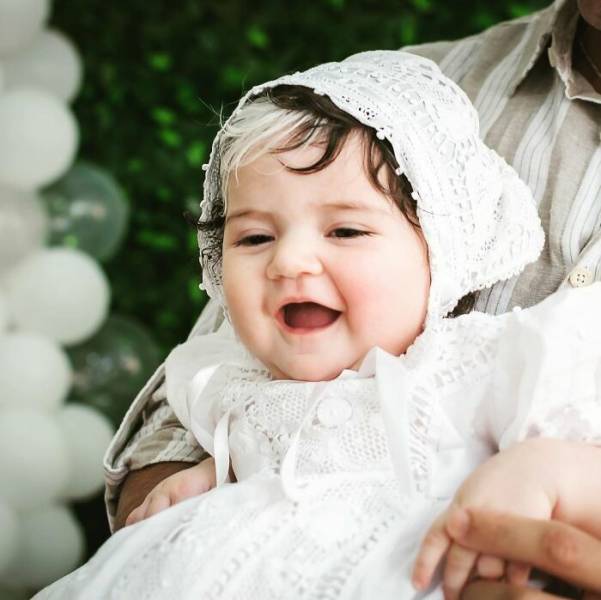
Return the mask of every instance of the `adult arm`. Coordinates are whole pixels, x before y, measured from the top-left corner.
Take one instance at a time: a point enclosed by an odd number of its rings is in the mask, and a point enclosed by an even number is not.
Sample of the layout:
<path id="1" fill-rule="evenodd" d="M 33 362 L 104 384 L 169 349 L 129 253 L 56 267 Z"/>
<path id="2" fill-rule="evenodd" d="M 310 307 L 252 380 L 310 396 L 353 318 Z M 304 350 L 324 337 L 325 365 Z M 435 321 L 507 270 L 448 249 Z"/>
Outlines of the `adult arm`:
<path id="1" fill-rule="evenodd" d="M 207 456 L 195 439 L 180 423 L 166 401 L 164 394 L 164 386 L 160 385 L 158 389 L 149 397 L 138 398 L 122 424 L 110 445 L 104 461 L 105 481 L 105 500 L 110 529 L 115 531 L 123 526 L 129 513 L 143 502 L 147 494 L 162 480 L 176 472 L 198 463 Z M 139 414 L 133 414 L 140 404 Z"/>
<path id="2" fill-rule="evenodd" d="M 208 456 L 198 444 L 193 435 L 182 426 L 167 402 L 165 383 L 165 369 L 163 364 L 155 372 L 135 399 L 113 439 L 104 458 L 105 486 L 105 503 L 110 527 L 113 532 L 122 526 L 129 512 L 143 501 L 149 491 L 162 480 L 185 467 L 196 464 Z M 217 305 L 210 301 L 193 328 L 190 336 L 201 335 L 217 329 L 222 321 L 223 317 Z"/>

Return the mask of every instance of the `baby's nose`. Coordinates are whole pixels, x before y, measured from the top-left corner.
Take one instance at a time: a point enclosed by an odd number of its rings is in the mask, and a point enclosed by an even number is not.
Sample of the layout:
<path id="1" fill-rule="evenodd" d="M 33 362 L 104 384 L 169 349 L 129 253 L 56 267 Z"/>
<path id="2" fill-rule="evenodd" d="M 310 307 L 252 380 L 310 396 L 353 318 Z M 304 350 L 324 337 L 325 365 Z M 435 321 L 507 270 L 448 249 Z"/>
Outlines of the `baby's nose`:
<path id="1" fill-rule="evenodd" d="M 314 246 L 305 239 L 280 239 L 274 245 L 273 254 L 267 268 L 267 276 L 269 279 L 286 278 L 296 278 L 302 275 L 317 275 L 323 272 L 323 268 L 321 260 Z"/>

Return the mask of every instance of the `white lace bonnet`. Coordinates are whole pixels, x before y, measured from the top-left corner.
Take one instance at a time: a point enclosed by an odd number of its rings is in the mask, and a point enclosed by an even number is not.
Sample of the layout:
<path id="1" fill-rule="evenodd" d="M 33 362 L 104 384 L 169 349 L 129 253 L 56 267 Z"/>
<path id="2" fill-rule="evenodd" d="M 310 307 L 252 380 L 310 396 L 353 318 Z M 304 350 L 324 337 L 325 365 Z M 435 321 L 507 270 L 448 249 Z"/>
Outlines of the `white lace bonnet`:
<path id="1" fill-rule="evenodd" d="M 412 186 L 417 204 L 417 214 L 428 245 L 432 278 L 428 309 L 428 321 L 442 317 L 452 310 L 463 296 L 518 274 L 527 264 L 536 260 L 542 248 L 544 236 L 530 190 L 507 163 L 480 140 L 477 114 L 464 92 L 441 73 L 436 64 L 427 59 L 401 51 L 371 51 L 354 55 L 339 63 L 328 63 L 256 86 L 241 99 L 237 109 L 264 90 L 280 85 L 299 85 L 313 89 L 315 93 L 328 96 L 334 104 L 377 132 L 377 136 L 390 142 L 399 165 L 399 172 L 404 173 Z M 201 219 L 208 219 L 216 202 L 221 200 L 220 171 L 220 133 L 214 141 L 205 179 Z M 199 240 L 203 270 L 203 286 L 211 296 L 223 305 L 221 259 L 210 256 L 210 238 L 200 231 Z"/>

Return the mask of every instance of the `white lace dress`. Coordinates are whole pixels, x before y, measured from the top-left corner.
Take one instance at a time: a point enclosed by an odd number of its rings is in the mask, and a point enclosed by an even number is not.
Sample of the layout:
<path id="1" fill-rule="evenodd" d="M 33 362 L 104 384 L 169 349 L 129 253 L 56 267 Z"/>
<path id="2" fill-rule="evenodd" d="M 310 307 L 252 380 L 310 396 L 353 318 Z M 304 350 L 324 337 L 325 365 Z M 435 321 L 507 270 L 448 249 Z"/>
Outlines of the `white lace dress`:
<path id="1" fill-rule="evenodd" d="M 374 348 L 358 372 L 347 371 L 326 384 L 264 380 L 256 373 L 232 364 L 215 368 L 203 389 L 202 400 L 188 406 L 192 429 L 214 453 L 222 474 L 230 457 L 238 482 L 225 484 L 113 535 L 87 564 L 40 593 L 36 599 L 238 599 L 242 600 L 442 598 L 438 586 L 421 595 L 414 592 L 408 577 L 422 534 L 468 474 L 493 452 L 527 436 L 551 436 L 599 443 L 601 435 L 601 284 L 582 290 L 558 294 L 534 308 L 496 317 L 474 313 L 427 328 L 407 354 L 398 359 Z"/>

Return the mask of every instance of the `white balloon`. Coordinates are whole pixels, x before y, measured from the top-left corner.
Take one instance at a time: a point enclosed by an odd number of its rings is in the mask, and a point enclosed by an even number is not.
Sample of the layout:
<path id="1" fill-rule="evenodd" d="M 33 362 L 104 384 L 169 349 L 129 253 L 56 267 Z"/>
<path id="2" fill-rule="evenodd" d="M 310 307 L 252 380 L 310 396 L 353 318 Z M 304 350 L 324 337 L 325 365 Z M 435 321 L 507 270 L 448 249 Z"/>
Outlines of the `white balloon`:
<path id="1" fill-rule="evenodd" d="M 68 248 L 49 248 L 41 251 L 25 259 L 7 274 L 5 281 L 10 310 L 16 324 L 23 329 L 38 332 L 48 336 L 62 344 L 74 344 L 82 341 L 89 337 L 101 326 L 107 315 L 109 303 L 110 287 L 105 275 L 96 261 L 81 251 Z"/>
<path id="2" fill-rule="evenodd" d="M 16 512 L 4 503 L 0 502 L 0 532 L 3 532 L 0 536 L 0 573 L 11 563 L 15 556 L 18 548 L 19 534 L 19 527 L 18 518 Z"/>
<path id="3" fill-rule="evenodd" d="M 43 246 L 47 237 L 49 226 L 46 209 L 38 195 L 33 192 L 16 190 L 5 186 L 0 186 L 0 273 L 14 266 L 20 260 L 27 255 Z"/>
<path id="4" fill-rule="evenodd" d="M 0 55 L 6 55 L 14 52 L 27 45 L 41 29 L 48 16 L 49 10 L 49 0 L 0 0 Z"/>
<path id="5" fill-rule="evenodd" d="M 4 62 L 5 86 L 7 90 L 19 87 L 40 87 L 50 92 L 62 100 L 69 101 L 73 99 L 80 87 L 82 76 L 82 66 L 80 57 L 75 47 L 68 38 L 58 31 L 46 30 L 40 33 L 27 48 L 18 53 L 6 58 Z"/>
<path id="6" fill-rule="evenodd" d="M 12 507 L 21 510 L 35 508 L 46 505 L 58 498 L 69 477 L 69 470 L 67 450 L 55 416 L 48 415 L 31 409 L 23 409 L 1 408 L 0 413 L 0 491 L 0 499 Z"/>
<path id="7" fill-rule="evenodd" d="M 70 109 L 60 100 L 48 92 L 33 88 L 21 88 L 6 91 L 0 97 L 0 182 L 21 189 L 32 189 L 48 184 L 65 173 L 73 162 L 79 137 L 77 123 Z"/>
<path id="8" fill-rule="evenodd" d="M 104 485 L 104 480 L 102 459 L 114 433 L 112 425 L 107 418 L 96 410 L 87 406 L 75 404 L 71 404 L 64 407 L 58 414 L 58 421 L 63 433 L 63 438 L 67 447 L 70 464 L 70 476 L 62 495 L 69 499 L 81 499 L 88 498 L 102 489 Z"/>
<path id="9" fill-rule="evenodd" d="M 33 333 L 19 332 L 0 336 L 0 406 L 10 406 L 14 408 L 33 408 L 37 410 L 49 411 L 56 410 L 65 399 L 72 382 L 72 369 L 66 354 L 58 344 L 49 338 Z"/>
<path id="10" fill-rule="evenodd" d="M 35 588 L 42 588 L 70 572 L 78 566 L 83 558 L 85 545 L 84 537 L 81 527 L 70 510 L 66 506 L 50 505 L 21 515 L 20 522 L 21 537 L 17 555 L 12 564 L 7 570 L 5 579 L 14 584 L 20 584 Z"/>

